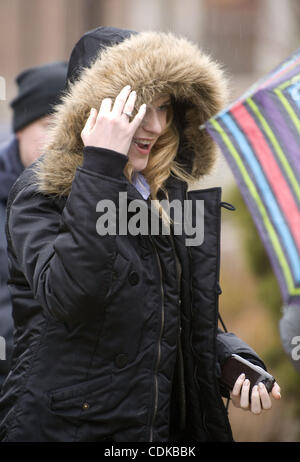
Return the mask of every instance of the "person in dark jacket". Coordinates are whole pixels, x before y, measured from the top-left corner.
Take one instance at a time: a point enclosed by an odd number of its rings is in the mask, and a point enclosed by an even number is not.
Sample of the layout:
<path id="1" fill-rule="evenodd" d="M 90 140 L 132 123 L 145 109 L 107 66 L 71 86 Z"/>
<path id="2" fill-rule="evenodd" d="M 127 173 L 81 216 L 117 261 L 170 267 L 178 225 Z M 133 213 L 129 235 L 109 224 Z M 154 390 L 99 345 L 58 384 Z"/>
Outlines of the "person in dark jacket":
<path id="1" fill-rule="evenodd" d="M 50 114 L 53 106 L 58 103 L 58 96 L 64 88 L 66 83 L 67 67 L 67 62 L 55 62 L 44 65 L 27 69 L 22 72 L 17 76 L 16 81 L 18 88 L 18 94 L 11 103 L 13 111 L 13 120 L 12 124 L 13 134 L 11 138 L 0 146 L 0 335 L 3 341 L 4 349 L 0 362 L 0 388 L 10 368 L 10 361 L 13 339 L 13 321 L 10 295 L 7 285 L 8 272 L 7 253 L 7 244 L 5 234 L 5 227 L 6 205 L 10 189 L 24 169 L 40 156 L 41 144 L 45 138 L 51 118 Z"/>
<path id="2" fill-rule="evenodd" d="M 122 31 L 114 28 L 100 27 L 86 33 L 75 46 L 70 59 L 68 73 L 68 91 L 56 109 L 54 122 L 44 153 L 17 181 L 9 197 L 7 233 L 10 264 L 10 282 L 16 331 L 11 371 L 3 387 L 0 402 L 0 437 L 6 442 L 29 441 L 101 442 L 232 441 L 233 437 L 222 396 L 230 396 L 221 381 L 222 366 L 233 352 L 265 368 L 263 362 L 253 350 L 235 335 L 218 328 L 220 236 L 221 188 L 188 191 L 188 182 L 199 180 L 213 166 L 215 145 L 208 134 L 197 127 L 223 107 L 226 90 L 225 79 L 219 66 L 186 39 L 163 33 Z M 271 399 L 265 388 L 254 388 L 249 405 L 249 385 L 241 375 L 236 381 L 231 397 L 235 405 L 256 413 L 271 407 Z M 195 243 L 187 225 L 195 224 L 204 203 L 204 238 Z M 178 207 L 188 203 L 192 214 L 189 221 L 185 214 L 173 216 L 161 204 L 164 198 Z M 279 400 L 279 386 L 274 384 L 272 396 Z M 158 232 L 146 227 L 158 223 Z"/>

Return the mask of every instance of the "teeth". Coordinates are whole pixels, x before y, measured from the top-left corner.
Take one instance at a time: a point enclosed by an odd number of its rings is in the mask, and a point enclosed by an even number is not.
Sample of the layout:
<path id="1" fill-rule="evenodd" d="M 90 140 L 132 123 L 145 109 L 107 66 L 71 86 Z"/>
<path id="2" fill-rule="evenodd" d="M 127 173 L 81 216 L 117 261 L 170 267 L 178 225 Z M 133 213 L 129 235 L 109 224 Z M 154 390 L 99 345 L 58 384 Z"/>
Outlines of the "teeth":
<path id="1" fill-rule="evenodd" d="M 151 144 L 151 142 L 149 141 L 147 141 L 135 139 L 135 141 L 137 144 L 146 145 L 147 145 L 147 146 Z"/>

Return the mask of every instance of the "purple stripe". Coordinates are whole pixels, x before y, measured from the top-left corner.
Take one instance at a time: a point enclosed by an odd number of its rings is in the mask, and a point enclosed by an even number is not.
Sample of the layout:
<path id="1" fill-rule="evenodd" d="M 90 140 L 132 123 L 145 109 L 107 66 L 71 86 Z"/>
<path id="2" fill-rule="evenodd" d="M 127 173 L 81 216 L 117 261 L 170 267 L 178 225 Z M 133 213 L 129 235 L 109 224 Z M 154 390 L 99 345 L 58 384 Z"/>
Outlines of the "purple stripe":
<path id="1" fill-rule="evenodd" d="M 289 295 L 287 298 L 287 299 L 286 303 L 289 304 L 300 304 L 300 296 L 298 295 Z"/>
<path id="2" fill-rule="evenodd" d="M 270 96 L 264 90 L 260 90 L 252 99 L 263 109 L 263 115 L 265 115 L 268 119 L 272 121 L 274 127 L 276 127 L 276 133 L 273 128 L 273 132 L 277 139 L 277 133 L 285 146 L 280 143 L 286 156 L 290 163 L 293 170 L 297 172 L 296 177 L 300 178 L 299 151 L 299 141 L 295 139 L 291 129 L 287 124 L 284 118 L 280 112 L 277 106 Z"/>
<path id="3" fill-rule="evenodd" d="M 275 88 L 279 87 L 281 84 L 286 82 L 287 81 L 292 79 L 295 75 L 299 74 L 300 70 L 300 66 L 298 63 L 297 65 L 287 72 L 282 74 L 279 78 L 277 78 L 268 84 L 264 87 L 264 90 L 268 90 L 266 89 L 272 90 Z"/>
<path id="4" fill-rule="evenodd" d="M 291 295 L 288 290 L 285 278 L 272 244 L 268 233 L 265 227 L 256 203 L 249 191 L 248 187 L 245 182 L 240 170 L 237 166 L 236 162 L 225 144 L 221 135 L 210 122 L 206 122 L 206 129 L 220 147 L 233 172 L 235 179 L 242 194 L 248 209 L 256 226 L 258 234 L 260 237 L 265 248 L 280 288 L 283 301 L 285 303 L 296 302 L 294 303 L 300 302 L 300 296 Z M 227 125 L 225 125 L 222 117 L 218 117 L 218 122 L 227 135 L 231 138 L 231 141 L 237 150 L 238 154 L 244 165 L 249 175 L 252 176 L 252 172 L 247 163 L 245 158 L 241 154 L 241 149 L 239 144 L 237 144 L 237 138 L 233 136 L 232 132 Z M 294 286 L 296 287 L 299 285 L 295 281 L 290 262 L 287 258 L 288 265 L 291 272 Z M 252 180 L 256 187 L 258 187 L 255 177 Z M 230 112 L 226 115 L 232 117 Z M 272 217 L 270 218 L 274 225 Z M 278 235 L 281 243 L 282 241 Z M 276 234 L 278 234 L 277 229 Z"/>
<path id="5" fill-rule="evenodd" d="M 258 91 L 263 88 L 267 89 L 268 88 L 272 88 L 278 86 L 278 82 L 286 82 L 289 78 L 293 77 L 295 73 L 298 69 L 300 64 L 299 63 L 300 53 L 300 49 L 293 55 L 292 55 L 285 61 L 280 64 L 268 74 L 264 77 L 256 82 L 255 84 L 250 87 L 251 93 Z"/>

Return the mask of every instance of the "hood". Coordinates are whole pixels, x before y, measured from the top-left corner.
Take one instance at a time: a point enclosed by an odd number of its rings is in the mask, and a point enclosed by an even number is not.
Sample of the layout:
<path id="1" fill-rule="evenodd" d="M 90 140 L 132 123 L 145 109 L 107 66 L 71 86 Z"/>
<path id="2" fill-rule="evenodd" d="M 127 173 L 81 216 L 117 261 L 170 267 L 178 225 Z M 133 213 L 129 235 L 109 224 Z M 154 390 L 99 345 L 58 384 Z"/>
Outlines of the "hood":
<path id="1" fill-rule="evenodd" d="M 175 119 L 180 135 L 180 145 L 175 159 L 191 174 L 195 181 L 211 171 L 215 159 L 216 145 L 206 130 L 199 130 L 199 126 L 223 108 L 226 102 L 227 92 L 226 80 L 221 67 L 195 45 L 185 38 L 175 36 L 171 33 L 154 32 L 150 31 L 135 33 L 108 28 L 99 28 L 84 35 L 85 39 L 90 38 L 93 47 L 87 48 L 80 40 L 72 52 L 69 68 L 69 84 L 61 103 L 55 109 L 54 122 L 49 134 L 48 142 L 37 168 L 37 181 L 41 192 L 51 194 L 67 195 L 70 191 L 77 167 L 83 164 L 83 145 L 80 134 L 88 117 L 91 107 L 99 107 L 103 98 L 108 97 L 115 98 L 122 88 L 129 83 L 137 93 L 136 108 L 143 103 L 150 103 L 157 94 L 162 92 L 171 94 L 175 109 Z M 97 30 L 97 40 L 94 39 Z"/>

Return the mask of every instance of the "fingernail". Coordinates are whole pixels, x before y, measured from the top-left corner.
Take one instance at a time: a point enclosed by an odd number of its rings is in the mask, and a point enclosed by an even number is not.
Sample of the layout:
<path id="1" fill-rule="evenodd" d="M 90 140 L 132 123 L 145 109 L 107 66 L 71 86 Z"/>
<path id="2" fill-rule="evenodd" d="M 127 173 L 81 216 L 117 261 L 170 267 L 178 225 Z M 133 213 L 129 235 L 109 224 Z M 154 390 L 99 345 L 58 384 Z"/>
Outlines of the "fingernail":
<path id="1" fill-rule="evenodd" d="M 129 89 L 128 90 L 132 87 L 130 85 L 127 85 L 126 84 L 125 89 Z"/>
<path id="2" fill-rule="evenodd" d="M 244 383 L 244 385 L 248 386 L 250 383 L 250 382 L 247 378 Z"/>
<path id="3" fill-rule="evenodd" d="M 258 386 L 261 390 L 262 389 L 264 388 L 264 384 L 261 382 L 259 382 Z"/>
<path id="4" fill-rule="evenodd" d="M 240 379 L 244 379 L 245 378 L 245 374 L 243 372 L 239 377 Z"/>

